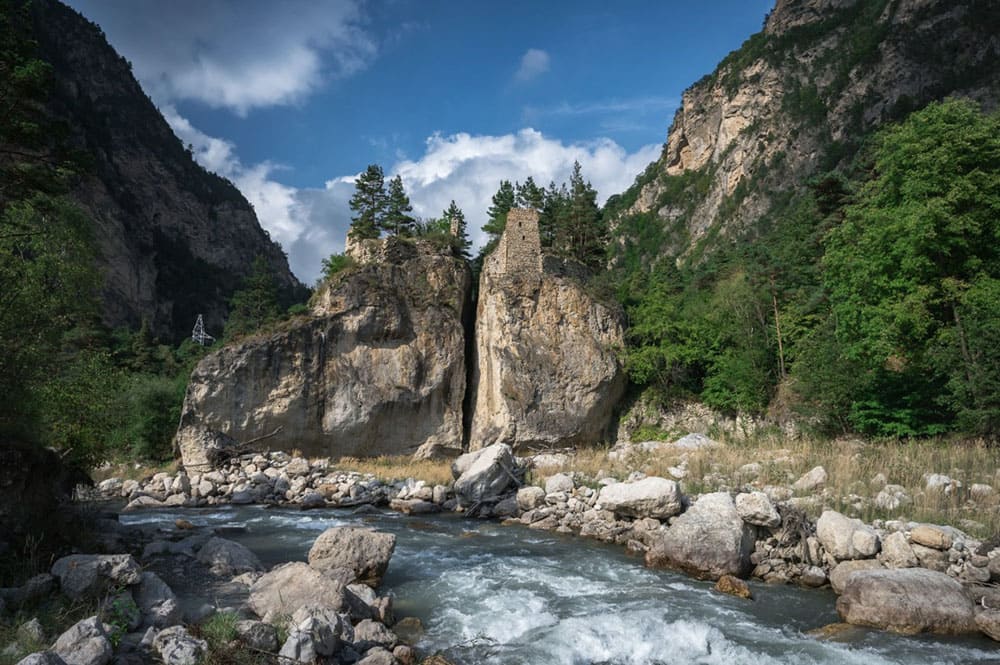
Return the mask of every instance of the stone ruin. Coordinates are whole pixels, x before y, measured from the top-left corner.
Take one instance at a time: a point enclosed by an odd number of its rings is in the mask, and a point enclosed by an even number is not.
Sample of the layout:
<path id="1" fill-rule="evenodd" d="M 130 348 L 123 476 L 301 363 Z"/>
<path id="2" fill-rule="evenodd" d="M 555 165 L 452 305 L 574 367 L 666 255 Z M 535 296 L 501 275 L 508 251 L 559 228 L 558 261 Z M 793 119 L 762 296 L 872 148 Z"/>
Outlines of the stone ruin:
<path id="1" fill-rule="evenodd" d="M 495 252 L 498 262 L 498 269 L 501 274 L 527 276 L 540 276 L 542 272 L 542 260 L 538 224 L 538 212 L 532 209 L 516 208 L 509 211 L 505 229 L 501 236 Z"/>

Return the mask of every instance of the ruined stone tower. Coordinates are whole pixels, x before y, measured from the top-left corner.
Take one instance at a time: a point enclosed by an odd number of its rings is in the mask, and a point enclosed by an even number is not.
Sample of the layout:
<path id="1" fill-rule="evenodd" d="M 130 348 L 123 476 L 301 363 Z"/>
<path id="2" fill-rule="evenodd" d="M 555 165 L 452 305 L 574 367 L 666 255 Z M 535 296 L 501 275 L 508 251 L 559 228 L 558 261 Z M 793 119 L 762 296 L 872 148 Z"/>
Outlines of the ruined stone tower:
<path id="1" fill-rule="evenodd" d="M 542 274 L 542 262 L 538 224 L 538 214 L 536 210 L 523 208 L 516 208 L 509 211 L 505 229 L 499 241 L 496 251 L 499 270 L 502 274 L 531 276 Z"/>

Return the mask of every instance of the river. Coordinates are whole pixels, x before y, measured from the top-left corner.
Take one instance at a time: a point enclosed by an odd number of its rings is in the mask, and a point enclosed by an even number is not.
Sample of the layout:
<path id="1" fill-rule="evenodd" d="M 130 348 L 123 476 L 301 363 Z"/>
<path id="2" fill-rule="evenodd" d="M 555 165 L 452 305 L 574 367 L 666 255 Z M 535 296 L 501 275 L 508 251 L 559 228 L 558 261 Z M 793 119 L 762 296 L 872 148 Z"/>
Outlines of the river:
<path id="1" fill-rule="evenodd" d="M 670 571 L 650 570 L 620 548 L 582 538 L 451 516 L 409 517 L 388 511 L 358 517 L 345 510 L 301 511 L 255 507 L 234 507 L 214 510 L 187 509 L 122 513 L 122 523 L 171 526 L 177 517 L 198 525 L 225 529 L 224 536 L 250 547 L 267 566 L 291 560 L 304 560 L 313 541 L 327 527 L 362 523 L 397 535 L 397 546 L 379 593 L 393 595 L 396 617 L 417 616 L 427 629 L 417 647 L 428 652 L 442 651 L 458 663 L 577 665 L 604 663 L 617 665 L 886 664 L 1000 664 L 1000 650 L 986 638 L 907 637 L 853 627 L 833 640 L 819 640 L 806 632 L 838 621 L 832 591 L 750 583 L 755 600 L 748 601 L 716 593 L 707 584 Z"/>

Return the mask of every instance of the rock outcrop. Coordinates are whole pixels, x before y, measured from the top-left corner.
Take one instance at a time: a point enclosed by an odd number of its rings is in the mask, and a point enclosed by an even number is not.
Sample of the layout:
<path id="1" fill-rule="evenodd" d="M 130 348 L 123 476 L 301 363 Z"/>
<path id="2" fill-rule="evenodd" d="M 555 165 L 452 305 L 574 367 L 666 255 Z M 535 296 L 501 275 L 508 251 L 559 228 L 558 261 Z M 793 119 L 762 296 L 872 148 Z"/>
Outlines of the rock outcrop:
<path id="1" fill-rule="evenodd" d="M 262 256 L 286 293 L 302 291 L 279 245 L 262 229 L 250 204 L 231 182 L 200 167 L 132 75 L 130 64 L 109 45 L 101 29 L 58 0 L 32 2 L 33 36 L 39 44 L 39 57 L 52 65 L 54 86 L 46 109 L 68 129 L 70 145 L 85 152 L 92 162 L 70 195 L 93 222 L 93 235 L 99 248 L 99 267 L 105 279 L 102 297 L 103 320 L 111 327 L 137 326 L 147 318 L 155 335 L 177 340 L 189 334 L 198 314 L 203 314 L 209 331 L 217 334 L 225 320 L 228 300 L 248 274 L 255 257 Z"/>
<path id="2" fill-rule="evenodd" d="M 713 250 L 754 227 L 781 194 L 802 186 L 814 174 L 831 168 L 852 155 L 868 132 L 930 102 L 952 96 L 972 98 L 994 108 L 998 100 L 1000 38 L 992 27 L 1000 21 L 1000 7 L 990 2 L 953 3 L 946 0 L 778 0 L 761 31 L 724 59 L 715 70 L 687 89 L 672 123 L 660 159 L 639 176 L 635 185 L 621 197 L 624 216 L 648 213 L 671 232 L 654 254 L 687 260 L 696 248 Z"/>
<path id="3" fill-rule="evenodd" d="M 615 351 L 623 346 L 623 324 L 619 312 L 594 300 L 576 280 L 560 273 L 555 261 L 543 261 L 538 245 L 537 212 L 518 209 L 510 211 L 505 231 L 496 249 L 486 258 L 481 277 L 477 309 L 473 385 L 473 410 L 469 447 L 473 449 L 497 443 L 507 443 L 517 450 L 534 446 L 589 444 L 603 439 L 627 380 Z"/>
<path id="4" fill-rule="evenodd" d="M 266 436 L 262 443 L 271 449 L 298 450 L 313 456 L 373 456 L 381 454 L 453 455 L 461 452 L 463 441 L 463 403 L 466 381 L 464 320 L 471 281 L 468 265 L 429 243 L 392 239 L 373 242 L 376 260 L 344 270 L 322 286 L 314 297 L 311 316 L 293 320 L 277 332 L 256 336 L 217 350 L 200 361 L 190 380 L 175 445 L 189 471 L 210 467 L 207 444 L 219 431 L 239 443 Z"/>

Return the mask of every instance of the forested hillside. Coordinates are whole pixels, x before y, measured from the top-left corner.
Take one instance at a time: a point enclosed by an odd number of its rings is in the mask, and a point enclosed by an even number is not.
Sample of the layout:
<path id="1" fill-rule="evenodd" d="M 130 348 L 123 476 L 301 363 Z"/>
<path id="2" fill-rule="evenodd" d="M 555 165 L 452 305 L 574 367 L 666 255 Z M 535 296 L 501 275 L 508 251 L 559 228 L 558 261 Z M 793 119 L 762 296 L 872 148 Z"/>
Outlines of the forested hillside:
<path id="1" fill-rule="evenodd" d="M 996 113 L 998 37 L 987 27 L 1000 21 L 1000 8 L 991 2 L 902 2 L 779 2 L 763 29 L 686 92 L 661 155 L 628 191 L 609 200 L 603 213 L 610 226 L 611 281 L 631 320 L 627 363 L 634 382 L 652 389 L 663 400 L 694 397 L 722 411 L 792 416 L 826 430 L 914 436 L 955 430 L 994 437 L 1000 425 L 1000 361 L 995 338 L 1000 324 L 997 248 L 1000 195 L 1000 124 Z"/>

